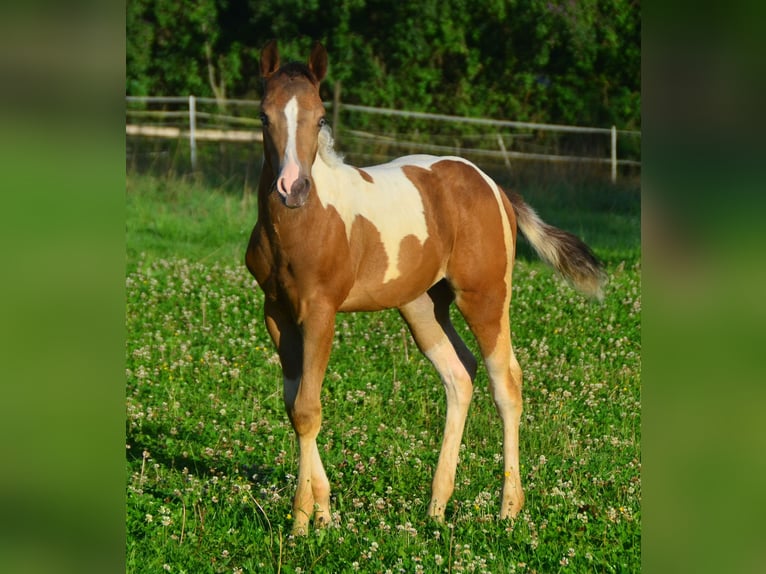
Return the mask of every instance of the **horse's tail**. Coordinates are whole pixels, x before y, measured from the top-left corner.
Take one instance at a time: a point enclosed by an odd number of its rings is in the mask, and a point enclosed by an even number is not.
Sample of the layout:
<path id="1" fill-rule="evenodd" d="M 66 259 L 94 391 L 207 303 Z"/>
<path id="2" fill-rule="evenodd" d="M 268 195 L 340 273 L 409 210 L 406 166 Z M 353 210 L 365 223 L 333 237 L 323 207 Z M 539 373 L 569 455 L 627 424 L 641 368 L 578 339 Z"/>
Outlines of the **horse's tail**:
<path id="1" fill-rule="evenodd" d="M 602 264 L 587 245 L 575 235 L 552 226 L 543 222 L 534 210 L 524 202 L 520 195 L 514 192 L 505 191 L 514 209 L 519 228 L 541 259 L 553 267 L 578 290 L 587 296 L 601 301 L 603 297 L 603 289 L 606 279 Z"/>

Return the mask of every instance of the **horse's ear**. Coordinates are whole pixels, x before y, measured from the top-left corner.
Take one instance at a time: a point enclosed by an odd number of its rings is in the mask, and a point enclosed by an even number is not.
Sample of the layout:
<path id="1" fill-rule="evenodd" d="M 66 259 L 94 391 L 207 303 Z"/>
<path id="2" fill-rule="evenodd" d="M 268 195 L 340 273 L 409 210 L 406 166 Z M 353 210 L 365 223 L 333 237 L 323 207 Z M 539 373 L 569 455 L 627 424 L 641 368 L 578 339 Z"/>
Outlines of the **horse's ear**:
<path id="1" fill-rule="evenodd" d="M 279 69 L 280 59 L 276 40 L 270 40 L 263 49 L 261 54 L 260 69 L 262 78 L 266 79 Z"/>
<path id="2" fill-rule="evenodd" d="M 328 59 L 326 49 L 318 42 L 316 42 L 313 47 L 309 57 L 308 66 L 311 71 L 316 78 L 318 83 L 320 82 L 325 78 L 328 66 Z"/>

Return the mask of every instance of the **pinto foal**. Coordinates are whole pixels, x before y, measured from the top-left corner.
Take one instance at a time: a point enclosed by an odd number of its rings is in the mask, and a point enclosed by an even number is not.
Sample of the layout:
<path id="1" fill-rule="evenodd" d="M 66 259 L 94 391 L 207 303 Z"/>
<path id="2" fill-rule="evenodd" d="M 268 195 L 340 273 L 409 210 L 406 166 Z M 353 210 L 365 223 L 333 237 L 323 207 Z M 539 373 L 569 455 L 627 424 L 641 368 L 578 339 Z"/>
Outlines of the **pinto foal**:
<path id="1" fill-rule="evenodd" d="M 541 258 L 554 267 L 578 289 L 591 297 L 601 298 L 604 273 L 589 248 L 575 236 L 543 223 L 517 194 L 505 192 L 475 165 L 461 158 L 416 155 L 361 169 L 345 164 L 335 152 L 318 88 L 327 71 L 327 51 L 316 43 L 306 64 L 292 62 L 281 67 L 276 42 L 270 42 L 262 52 L 260 66 L 264 84 L 262 111 L 264 161 L 258 190 L 258 218 L 246 251 L 246 264 L 265 294 L 264 311 L 266 326 L 281 359 L 285 408 L 299 441 L 299 471 L 293 506 L 294 533 L 306 534 L 311 517 L 318 527 L 330 521 L 330 487 L 316 442 L 321 423 L 320 392 L 332 345 L 336 313 L 397 308 L 408 325 L 416 343 L 441 376 L 447 399 L 446 421 L 441 450 L 433 480 L 428 515 L 443 521 L 446 505 L 453 492 L 459 450 L 478 363 L 449 321 L 449 306 L 454 302 L 476 338 L 490 381 L 492 395 L 503 424 L 504 472 L 500 518 L 515 517 L 525 502 L 519 470 L 518 436 L 522 402 L 522 372 L 512 350 L 509 316 L 517 224 Z"/>

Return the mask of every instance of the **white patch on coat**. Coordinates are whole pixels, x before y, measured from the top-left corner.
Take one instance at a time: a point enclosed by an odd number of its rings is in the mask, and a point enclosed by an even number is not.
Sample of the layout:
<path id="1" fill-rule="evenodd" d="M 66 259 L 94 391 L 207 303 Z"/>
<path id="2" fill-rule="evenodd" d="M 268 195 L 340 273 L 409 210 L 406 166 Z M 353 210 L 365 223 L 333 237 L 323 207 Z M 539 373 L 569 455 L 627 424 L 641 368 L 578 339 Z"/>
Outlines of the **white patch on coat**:
<path id="1" fill-rule="evenodd" d="M 333 205 L 342 218 L 349 239 L 355 218 L 362 215 L 379 230 L 388 260 L 384 283 L 400 276 L 398 268 L 399 251 L 402 240 L 409 235 L 415 236 L 422 244 L 428 236 L 422 197 L 413 183 L 404 173 L 402 168 L 412 166 L 430 170 L 434 164 L 443 161 L 454 161 L 463 163 L 477 171 L 494 194 L 501 217 L 505 246 L 509 261 L 509 269 L 505 280 L 510 281 L 510 258 L 514 248 L 510 223 L 502 199 L 503 192 L 491 178 L 471 162 L 462 158 L 453 156 L 412 155 L 399 158 L 385 164 L 361 168 L 373 179 L 372 183 L 365 180 L 356 169 L 343 163 L 343 158 L 334 151 L 332 136 L 329 128 L 323 128 L 319 135 L 319 150 L 312 172 L 322 206 Z"/>
<path id="2" fill-rule="evenodd" d="M 429 156 L 415 156 L 363 169 L 373 179 L 373 183 L 366 181 L 356 168 L 340 163 L 320 147 L 320 151 L 312 169 L 312 176 L 315 182 L 318 196 L 323 206 L 331 205 L 336 209 L 345 225 L 346 235 L 350 241 L 352 227 L 357 217 L 364 217 L 378 230 L 387 258 L 387 266 L 383 279 L 384 283 L 400 277 L 399 260 L 401 243 L 408 236 L 414 236 L 423 244 L 428 237 L 427 225 L 422 198 L 419 191 L 401 169 L 405 166 L 416 166 L 429 169 L 432 163 L 440 159 Z"/>

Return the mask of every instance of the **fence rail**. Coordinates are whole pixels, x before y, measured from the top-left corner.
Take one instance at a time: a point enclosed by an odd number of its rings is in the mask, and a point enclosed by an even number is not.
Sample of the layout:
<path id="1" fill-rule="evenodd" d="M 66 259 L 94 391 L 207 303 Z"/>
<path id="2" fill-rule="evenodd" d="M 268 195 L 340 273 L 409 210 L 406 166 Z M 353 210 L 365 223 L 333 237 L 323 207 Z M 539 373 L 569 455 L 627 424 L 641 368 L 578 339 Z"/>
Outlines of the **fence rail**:
<path id="1" fill-rule="evenodd" d="M 507 127 L 547 131 L 604 134 L 611 134 L 615 129 L 619 134 L 634 135 L 640 135 L 640 132 L 631 130 L 616 130 L 616 127 L 608 128 L 600 128 L 526 122 L 469 117 L 400 110 L 388 108 L 378 108 L 367 106 L 351 104 L 341 104 L 343 109 L 368 113 L 405 117 L 417 119 L 427 119 L 459 123 L 485 125 L 495 127 Z"/>
<path id="2" fill-rule="evenodd" d="M 204 129 L 198 129 L 193 133 L 196 140 L 219 141 L 262 142 L 262 131 L 242 130 Z M 126 126 L 126 135 L 135 136 L 156 137 L 169 139 L 190 138 L 191 134 L 190 130 L 184 130 L 175 126 L 151 126 L 128 124 Z"/>
<path id="3" fill-rule="evenodd" d="M 618 157 L 618 136 L 640 137 L 642 132 L 634 130 L 618 130 L 615 125 L 610 128 L 587 127 L 468 117 L 340 103 L 340 91 L 336 88 L 334 101 L 324 103 L 327 108 L 333 109 L 334 132 L 348 135 L 358 140 L 372 142 L 384 142 L 387 146 L 458 155 L 467 154 L 503 160 L 509 168 L 511 160 L 607 164 L 611 166 L 611 180 L 617 181 L 618 166 L 641 166 L 640 160 Z M 539 153 L 507 149 L 500 134 L 496 136 L 497 149 L 441 145 L 430 142 L 421 142 L 404 139 L 402 133 L 394 137 L 348 128 L 340 133 L 339 114 L 340 110 L 373 115 L 382 115 L 457 124 L 481 125 L 499 129 L 508 129 L 541 132 L 591 134 L 609 136 L 610 157 L 586 156 L 552 153 Z M 160 104 L 185 105 L 184 110 L 156 110 L 126 109 L 126 135 L 148 137 L 189 139 L 191 167 L 196 170 L 196 142 L 201 140 L 216 141 L 258 142 L 263 140 L 258 120 L 248 116 L 235 116 L 227 111 L 233 107 L 256 108 L 261 105 L 259 100 L 199 98 L 192 95 L 187 97 L 173 96 L 160 96 L 148 97 L 126 96 L 126 102 L 130 104 Z M 199 112 L 196 104 L 217 105 L 219 112 Z M 176 122 L 181 118 L 185 119 L 184 126 L 166 125 L 167 120 Z M 200 127 L 200 120 L 218 125 Z M 512 136 L 517 139 L 526 135 L 517 133 Z M 141 120 L 150 120 L 156 122 L 148 125 Z"/>

